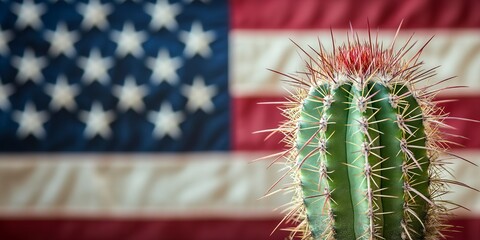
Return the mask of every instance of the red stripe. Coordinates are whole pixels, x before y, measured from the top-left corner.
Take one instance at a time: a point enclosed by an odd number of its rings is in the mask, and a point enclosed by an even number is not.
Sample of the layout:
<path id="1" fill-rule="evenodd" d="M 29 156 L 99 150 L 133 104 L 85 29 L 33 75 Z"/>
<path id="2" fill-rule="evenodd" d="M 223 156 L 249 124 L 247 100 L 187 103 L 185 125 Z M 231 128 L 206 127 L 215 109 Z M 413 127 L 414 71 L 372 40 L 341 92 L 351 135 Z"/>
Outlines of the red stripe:
<path id="1" fill-rule="evenodd" d="M 235 220 L 229 219 L 213 220 L 209 219 L 201 220 L 163 220 L 159 219 L 141 220 L 125 220 L 105 219 L 91 220 L 69 219 L 56 219 L 42 220 L 22 219 L 18 220 L 6 219 L 0 219 L 0 239 L 17 240 L 128 240 L 241 240 L 247 239 L 252 240 L 285 239 L 289 234 L 284 231 L 277 231 L 270 236 L 271 232 L 281 219 L 253 220 Z M 459 232 L 446 233 L 452 237 L 448 239 L 477 239 L 480 234 L 480 218 L 461 218 L 448 222 L 461 227 Z"/>
<path id="2" fill-rule="evenodd" d="M 283 231 L 276 231 L 271 237 L 270 234 L 275 227 L 279 223 L 279 219 L 255 220 L 238 220 L 226 219 L 214 220 L 210 219 L 198 220 L 164 220 L 160 219 L 140 220 L 127 220 L 105 219 L 92 220 L 66 219 L 33 220 L 29 219 L 14 220 L 9 219 L 0 219 L 0 239 L 17 240 L 118 240 L 224 240 L 253 240 L 284 239 L 288 234 Z"/>
<path id="3" fill-rule="evenodd" d="M 273 135 L 266 141 L 265 140 L 269 133 L 262 133 L 254 134 L 256 131 L 276 128 L 280 122 L 284 121 L 286 119 L 281 116 L 280 112 L 276 107 L 280 105 L 274 105 L 258 104 L 264 102 L 273 102 L 282 101 L 285 99 L 280 97 L 274 98 L 273 97 L 267 98 L 244 97 L 242 98 L 233 98 L 233 119 L 232 123 L 233 127 L 233 150 L 276 150 L 281 149 L 283 144 L 278 144 L 282 138 L 282 135 L 277 133 Z"/>
<path id="4" fill-rule="evenodd" d="M 445 131 L 451 133 L 465 137 L 466 138 L 451 138 L 451 140 L 461 145 L 462 146 L 450 146 L 453 148 L 459 148 L 480 149 L 480 123 L 471 121 L 447 119 L 445 123 L 455 128 L 451 130 Z M 480 121 L 480 95 L 475 97 L 451 97 L 448 99 L 456 99 L 459 101 L 444 103 L 440 105 L 444 107 L 444 111 L 454 118 L 464 118 L 469 119 L 476 120 Z"/>
<path id="5" fill-rule="evenodd" d="M 233 144 L 233 148 L 238 151 L 245 150 L 255 150 L 259 151 L 266 150 L 279 150 L 283 148 L 283 144 L 278 144 L 282 137 L 282 134 L 276 134 L 267 141 L 265 141 L 266 133 L 256 134 L 251 133 L 260 130 L 276 128 L 280 122 L 285 120 L 281 113 L 277 108 L 280 105 L 260 105 L 257 103 L 281 101 L 285 99 L 278 97 L 243 97 L 234 99 L 233 114 L 234 114 L 233 131 L 234 137 Z M 450 112 L 450 116 L 480 120 L 480 96 L 464 97 L 451 97 L 448 99 L 458 99 L 458 101 L 440 104 L 444 108 L 445 112 Z M 458 120 L 447 120 L 446 123 L 457 129 L 448 132 L 466 137 L 466 139 L 460 138 L 450 139 L 462 145 L 466 148 L 473 149 L 480 149 L 480 123 Z M 451 148 L 459 148 L 459 146 L 452 145 Z"/>
<path id="6" fill-rule="evenodd" d="M 479 239 L 480 233 L 480 218 L 460 218 L 456 219 L 450 220 L 449 224 L 456 226 L 459 228 L 455 228 L 456 232 L 445 232 L 446 235 L 450 236 L 449 239 L 461 239 L 470 240 Z"/>
<path id="7" fill-rule="evenodd" d="M 288 0 L 231 0 L 231 11 L 233 15 L 231 21 L 232 27 L 236 29 L 300 29 L 331 28 L 349 28 L 349 21 L 356 28 L 366 28 L 368 18 L 373 28 L 397 28 L 403 18 L 405 28 L 480 28 L 480 2 L 476 0 L 415 0 L 395 1 L 373 0 L 338 0 L 334 1 L 326 0 L 304 0 L 300 2 Z"/>

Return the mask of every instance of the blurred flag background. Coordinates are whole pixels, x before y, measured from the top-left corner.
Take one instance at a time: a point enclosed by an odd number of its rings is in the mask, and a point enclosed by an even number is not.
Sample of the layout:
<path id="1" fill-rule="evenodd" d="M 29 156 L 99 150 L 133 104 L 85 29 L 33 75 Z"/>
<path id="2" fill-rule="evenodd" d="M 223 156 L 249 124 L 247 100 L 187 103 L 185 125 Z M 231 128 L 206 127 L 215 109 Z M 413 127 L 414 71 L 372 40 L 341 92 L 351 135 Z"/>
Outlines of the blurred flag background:
<path id="1" fill-rule="evenodd" d="M 280 176 L 278 165 L 267 170 L 268 161 L 250 164 L 253 159 L 282 149 L 279 135 L 266 142 L 264 135 L 251 132 L 275 127 L 282 119 L 276 106 L 256 103 L 282 100 L 286 92 L 280 76 L 270 73 L 267 68 L 292 73 L 302 70 L 301 54 L 289 39 L 306 48 L 317 45 L 317 38 L 330 49 L 330 26 L 334 32 L 337 45 L 345 41 L 350 24 L 366 37 L 367 21 L 385 44 L 390 44 L 399 23 L 404 20 L 398 42 L 406 41 L 413 33 L 420 46 L 435 35 L 422 57 L 426 68 L 441 65 L 435 80 L 458 76 L 447 84 L 469 87 L 447 91 L 438 98 L 452 98 L 458 101 L 441 104 L 454 117 L 480 119 L 480 2 L 473 0 L 450 1 L 417 0 L 395 1 L 261 0 L 106 1 L 102 0 L 68 1 L 0 1 L 0 239 L 100 239 L 284 239 L 288 234 L 282 231 L 271 232 L 283 216 L 276 208 L 289 201 L 290 195 L 280 195 L 258 200 Z M 454 187 L 446 198 L 470 208 L 470 212 L 458 210 L 450 222 L 464 228 L 452 233 L 452 239 L 478 239 L 480 235 L 480 195 L 470 190 Z M 453 152 L 480 164 L 480 124 L 451 120 L 452 132 L 469 138 L 454 140 L 465 147 L 454 146 Z M 480 189 L 480 169 L 454 159 L 451 169 L 460 180 Z"/>

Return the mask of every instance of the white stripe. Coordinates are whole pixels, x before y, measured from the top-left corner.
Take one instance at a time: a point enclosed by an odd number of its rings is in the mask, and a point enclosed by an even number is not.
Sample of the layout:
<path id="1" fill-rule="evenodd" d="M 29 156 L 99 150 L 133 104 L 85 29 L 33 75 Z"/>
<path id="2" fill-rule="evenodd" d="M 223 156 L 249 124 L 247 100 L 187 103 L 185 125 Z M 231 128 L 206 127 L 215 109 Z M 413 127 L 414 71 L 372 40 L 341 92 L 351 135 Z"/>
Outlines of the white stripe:
<path id="1" fill-rule="evenodd" d="M 278 167 L 273 167 L 267 172 L 267 162 L 249 163 L 254 159 L 265 154 L 218 154 L 168 155 L 50 155 L 20 155 L 0 156 L 0 216 L 40 216 L 51 217 L 60 215 L 87 216 L 103 216 L 136 217 L 149 216 L 182 218 L 223 216 L 228 217 L 239 217 L 246 216 L 250 218 L 277 215 L 272 209 L 288 201 L 289 196 L 260 199 L 278 176 Z"/>
<path id="2" fill-rule="evenodd" d="M 304 70 L 302 58 L 306 59 L 304 54 L 288 39 L 293 40 L 306 50 L 309 45 L 318 50 L 318 39 L 324 44 L 327 50 L 331 51 L 331 38 L 329 30 L 311 31 L 280 31 L 236 30 L 232 33 L 230 40 L 231 71 L 230 82 L 231 92 L 236 96 L 250 96 L 281 95 L 285 93 L 284 89 L 285 85 L 280 80 L 285 78 L 266 70 L 268 68 L 287 73 L 293 73 Z M 425 69 L 441 65 L 437 75 L 433 80 L 437 81 L 454 76 L 458 77 L 442 86 L 465 85 L 470 88 L 460 90 L 460 94 L 480 94 L 480 44 L 480 31 L 470 30 L 429 30 L 416 30 L 413 40 L 418 40 L 416 47 L 406 57 L 410 56 L 418 50 L 431 36 L 436 35 L 432 41 L 423 52 L 421 60 L 425 61 Z M 379 42 L 383 41 L 385 45 L 389 46 L 396 32 L 382 29 L 379 33 Z M 404 30 L 399 34 L 396 46 L 400 46 L 415 32 Z M 334 34 L 337 46 L 346 41 L 346 30 L 336 30 Z M 359 32 L 360 39 L 368 39 L 368 36 L 364 30 Z M 458 92 L 451 90 L 443 94 L 457 94 Z"/>
<path id="3" fill-rule="evenodd" d="M 216 154 L 166 155 L 46 155 L 41 156 L 31 155 L 17 155 L 1 156 L 0 167 L 0 217 L 48 217 L 63 216 L 86 217 L 163 217 L 174 218 L 223 217 L 254 218 L 279 217 L 283 214 L 273 209 L 289 202 L 291 197 L 287 194 L 278 194 L 259 200 L 267 190 L 282 174 L 278 165 L 267 169 L 268 161 L 249 163 L 253 159 L 268 153 L 251 154 L 247 153 L 227 154 Z M 452 186 L 453 193 L 447 195 L 446 199 L 470 208 L 473 212 L 457 211 L 461 215 L 480 215 L 480 194 L 462 187 Z M 458 180 L 480 190 L 479 169 L 461 161 L 457 161 L 450 167 Z M 472 160 L 477 160 L 480 156 L 480 151 L 458 152 L 458 154 Z M 289 181 L 280 183 L 280 187 Z"/>
<path id="4" fill-rule="evenodd" d="M 455 214 L 459 216 L 480 216 L 480 196 L 479 192 L 473 190 L 462 186 L 452 184 L 450 188 L 451 192 L 445 195 L 445 199 L 461 205 L 469 209 L 470 211 L 463 209 L 456 209 Z M 444 173 L 444 178 L 464 183 L 473 188 L 480 190 L 480 183 L 479 179 L 480 173 L 480 168 L 460 159 L 453 159 L 451 164 L 447 167 L 449 169 L 453 176 L 449 175 L 448 173 Z M 480 164 L 480 150 L 466 150 L 456 152 L 454 153 L 476 164 Z"/>

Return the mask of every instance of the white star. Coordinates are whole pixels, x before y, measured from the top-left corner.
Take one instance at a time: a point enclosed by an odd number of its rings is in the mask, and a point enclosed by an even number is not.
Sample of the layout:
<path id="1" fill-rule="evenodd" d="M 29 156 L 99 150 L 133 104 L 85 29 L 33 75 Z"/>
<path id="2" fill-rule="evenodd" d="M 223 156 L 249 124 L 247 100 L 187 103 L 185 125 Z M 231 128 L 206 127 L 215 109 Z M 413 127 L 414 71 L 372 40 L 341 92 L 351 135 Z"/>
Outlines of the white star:
<path id="1" fill-rule="evenodd" d="M 167 50 L 163 49 L 158 52 L 157 58 L 147 58 L 147 67 L 153 71 L 152 76 L 153 81 L 159 84 L 165 81 L 171 85 L 175 84 L 179 80 L 179 76 L 176 72 L 182 65 L 180 57 L 171 58 Z"/>
<path id="2" fill-rule="evenodd" d="M 83 57 L 79 57 L 78 64 L 80 68 L 84 69 L 84 73 L 82 78 L 85 83 L 89 84 L 95 81 L 97 81 L 102 84 L 106 84 L 110 80 L 108 74 L 108 69 L 113 66 L 112 60 L 108 57 L 102 58 L 99 49 L 93 49 L 90 53 L 89 58 Z"/>
<path id="3" fill-rule="evenodd" d="M 170 103 L 163 103 L 159 111 L 151 111 L 148 115 L 148 120 L 155 125 L 154 129 L 154 133 L 155 137 L 161 139 L 165 137 L 165 136 L 169 136 L 174 139 L 178 139 L 181 135 L 181 131 L 180 126 L 181 123 L 184 119 L 184 115 L 180 111 L 174 112 Z"/>
<path id="4" fill-rule="evenodd" d="M 147 39 L 147 35 L 141 31 L 136 31 L 132 23 L 125 23 L 123 27 L 122 31 L 114 31 L 111 35 L 112 41 L 114 41 L 118 44 L 116 51 L 117 56 L 121 57 L 125 57 L 129 53 L 136 57 L 141 57 L 144 53 L 143 49 L 141 45 Z"/>
<path id="5" fill-rule="evenodd" d="M 1 108 L 4 112 L 5 111 L 9 109 L 11 105 L 9 100 L 9 96 L 10 96 L 14 93 L 14 89 L 12 85 L 13 84 L 2 84 L 0 80 L 0 110 Z"/>
<path id="6" fill-rule="evenodd" d="M 58 23 L 55 31 L 50 31 L 48 29 L 45 33 L 45 37 L 50 43 L 49 54 L 55 57 L 63 53 L 65 56 L 72 57 L 75 53 L 74 43 L 79 40 L 79 35 L 74 31 L 68 31 L 66 24 L 63 22 Z"/>
<path id="7" fill-rule="evenodd" d="M 137 85 L 133 77 L 127 77 L 123 86 L 117 85 L 113 87 L 113 95 L 119 99 L 119 107 L 122 111 L 126 111 L 129 109 L 139 112 L 143 111 L 145 107 L 144 103 L 142 99 L 147 95 L 148 90 L 146 86 L 142 85 Z"/>
<path id="8" fill-rule="evenodd" d="M 98 135 L 105 139 L 110 137 L 112 133 L 110 127 L 110 123 L 114 121 L 115 117 L 112 111 L 104 111 L 103 108 L 99 102 L 93 102 L 92 106 L 90 111 L 82 111 L 80 114 L 80 120 L 86 124 L 85 132 L 84 133 L 86 137 L 90 139 Z"/>
<path id="9" fill-rule="evenodd" d="M 20 138 L 24 138 L 28 136 L 28 135 L 32 135 L 39 139 L 44 137 L 46 133 L 44 127 L 43 129 L 43 124 L 48 121 L 48 115 L 43 111 L 37 111 L 35 106 L 31 102 L 25 104 L 24 111 L 14 111 L 12 116 L 15 122 L 16 121 L 19 125 L 17 132 L 17 136 Z"/>
<path id="10" fill-rule="evenodd" d="M 184 52 L 185 55 L 190 58 L 196 56 L 194 55 L 199 55 L 205 58 L 207 58 L 213 53 L 209 45 L 215 40 L 215 36 L 214 31 L 204 31 L 202 25 L 198 22 L 193 22 L 190 32 L 184 31 L 180 32 L 179 39 L 186 45 Z"/>
<path id="11" fill-rule="evenodd" d="M 83 19 L 81 25 L 85 30 L 89 30 L 94 27 L 96 27 L 101 30 L 105 30 L 108 26 L 107 17 L 113 10 L 112 6 L 109 4 L 101 4 L 99 0 L 91 0 L 86 4 L 81 3 L 77 8 L 78 12 L 83 16 Z"/>
<path id="12" fill-rule="evenodd" d="M 214 85 L 206 86 L 203 78 L 198 76 L 194 78 L 192 85 L 183 85 L 181 89 L 182 94 L 188 99 L 186 108 L 192 112 L 194 112 L 198 110 L 202 110 L 206 113 L 211 113 L 214 109 L 214 105 L 211 99 L 217 94 L 217 89 Z"/>
<path id="13" fill-rule="evenodd" d="M 8 43 L 13 37 L 13 33 L 12 35 L 11 31 L 6 31 L 2 30 L 1 25 L 0 27 L 0 55 L 5 55 L 9 53 Z"/>
<path id="14" fill-rule="evenodd" d="M 67 80 L 65 76 L 59 76 L 57 79 L 56 84 L 48 84 L 44 89 L 51 98 L 50 107 L 52 110 L 57 111 L 63 108 L 67 110 L 72 111 L 76 109 L 76 103 L 74 98 L 78 95 L 80 91 L 77 85 L 73 84 L 69 85 Z"/>
<path id="15" fill-rule="evenodd" d="M 166 0 L 161 0 L 155 3 L 157 4 L 149 3 L 146 5 L 145 10 L 152 18 L 150 23 L 150 27 L 155 30 L 159 30 L 165 27 L 167 29 L 171 31 L 175 30 L 179 26 L 175 18 L 181 11 L 180 4 L 169 4 Z"/>
<path id="16" fill-rule="evenodd" d="M 18 71 L 16 79 L 19 83 L 25 83 L 29 80 L 35 83 L 39 83 L 43 78 L 41 70 L 47 66 L 47 62 L 44 57 L 35 57 L 35 55 L 31 49 L 25 49 L 24 53 L 22 57 L 14 56 L 12 58 L 12 64 Z"/>
<path id="17" fill-rule="evenodd" d="M 17 19 L 15 23 L 15 26 L 20 29 L 23 29 L 29 26 L 36 30 L 37 30 L 42 26 L 42 22 L 40 18 L 41 15 L 46 12 L 46 7 L 42 4 L 36 4 L 31 0 L 24 0 L 22 4 L 16 3 L 12 4 L 12 11 L 17 15 Z"/>

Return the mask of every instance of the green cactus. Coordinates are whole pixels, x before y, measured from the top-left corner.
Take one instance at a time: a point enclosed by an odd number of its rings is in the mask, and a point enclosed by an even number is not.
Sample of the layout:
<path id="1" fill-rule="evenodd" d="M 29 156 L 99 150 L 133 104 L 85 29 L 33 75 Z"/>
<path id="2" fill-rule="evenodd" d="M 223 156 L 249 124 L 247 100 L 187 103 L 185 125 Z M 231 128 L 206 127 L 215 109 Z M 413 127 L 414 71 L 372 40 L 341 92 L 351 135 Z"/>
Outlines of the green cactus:
<path id="1" fill-rule="evenodd" d="M 441 179 L 439 175 L 445 162 L 438 157 L 447 150 L 439 130 L 443 125 L 442 121 L 448 116 L 432 100 L 438 90 L 429 91 L 429 87 L 417 88 L 415 84 L 434 75 L 434 69 L 422 70 L 422 63 L 417 60 L 426 44 L 410 59 L 403 59 L 405 55 L 414 45 L 407 42 L 396 51 L 393 43 L 388 49 L 370 39 L 362 43 L 357 36 L 352 42 L 334 49 L 333 53 L 327 53 L 322 45 L 314 55 L 307 54 L 305 77 L 281 73 L 297 86 L 282 111 L 288 120 L 276 130 L 285 134 L 284 142 L 289 146 L 288 150 L 278 154 L 278 159 L 287 158 L 288 173 L 293 176 L 295 183 L 289 190 L 294 190 L 293 206 L 285 218 L 300 223 L 292 230 L 292 236 L 298 236 L 302 239 L 437 239 L 443 236 L 441 230 L 450 227 L 444 224 L 444 220 L 449 214 L 447 203 L 438 198 L 445 193 L 448 184 L 465 185 L 454 181 Z"/>

